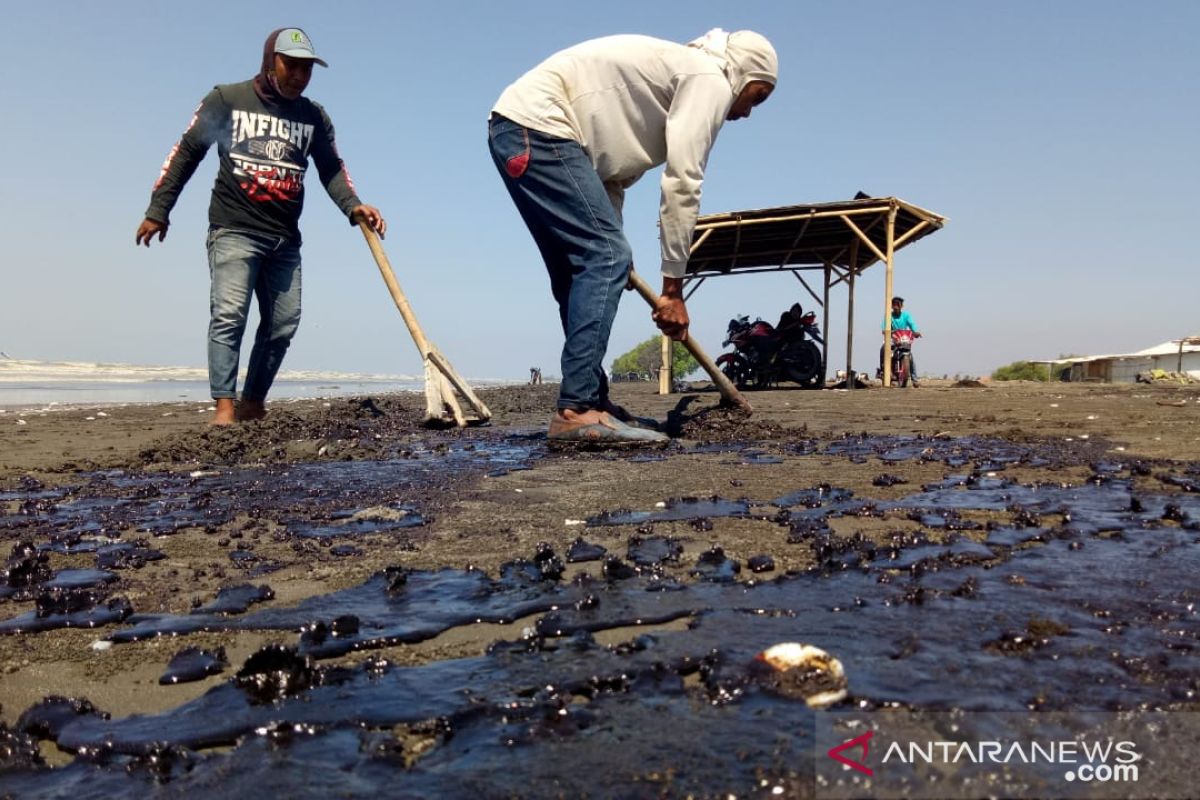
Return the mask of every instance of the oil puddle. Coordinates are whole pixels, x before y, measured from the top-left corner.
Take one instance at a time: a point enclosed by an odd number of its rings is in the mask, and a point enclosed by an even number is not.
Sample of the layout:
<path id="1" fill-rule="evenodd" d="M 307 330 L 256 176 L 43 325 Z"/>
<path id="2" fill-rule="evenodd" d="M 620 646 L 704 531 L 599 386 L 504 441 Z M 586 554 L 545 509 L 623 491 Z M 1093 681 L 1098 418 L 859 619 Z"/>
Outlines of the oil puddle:
<path id="1" fill-rule="evenodd" d="M 673 537 L 643 537 L 634 535 L 629 540 L 627 558 L 635 564 L 642 567 L 652 567 L 666 562 L 678 563 L 683 550 L 682 543 Z"/>
<path id="2" fill-rule="evenodd" d="M 606 555 L 607 549 L 601 545 L 588 542 L 580 537 L 571 543 L 568 550 L 567 559 L 567 563 L 576 563 L 600 560 Z"/>
<path id="3" fill-rule="evenodd" d="M 133 610 L 128 600 L 122 597 L 107 599 L 105 593 L 92 590 L 72 590 L 50 589 L 39 592 L 35 599 L 35 610 L 14 617 L 0 622 L 0 635 L 37 633 L 62 628 L 98 628 L 122 621 L 131 615 Z"/>
<path id="4" fill-rule="evenodd" d="M 824 450 L 825 454 L 842 456 L 861 464 L 875 457 L 888 464 L 912 460 L 944 463 L 952 469 L 974 463 L 976 471 L 1000 471 L 1010 466 L 1047 467 L 1085 463 L 1098 457 L 1106 448 L 1101 442 L 1075 441 L 1067 443 L 1055 443 L 1055 447 L 1021 444 L 1001 440 L 970 437 L 950 438 L 942 436 L 871 436 L 865 434 L 845 437 L 828 445 Z"/>
<path id="5" fill-rule="evenodd" d="M 42 584 L 46 589 L 79 589 L 97 587 L 117 580 L 118 576 L 114 573 L 106 570 L 96 569 L 65 569 L 55 573 L 54 577 Z"/>
<path id="6" fill-rule="evenodd" d="M 785 462 L 781 456 L 763 451 L 759 450 L 748 450 L 741 453 L 741 459 L 738 463 L 745 466 L 781 464 Z"/>
<path id="7" fill-rule="evenodd" d="M 270 648 L 251 658 L 235 677 L 170 713 L 109 720 L 94 714 L 75 715 L 46 736 L 80 757 L 67 769 L 19 771 L 17 778 L 63 793 L 81 788 L 85 773 L 109 796 L 132 796 L 166 776 L 183 793 L 220 776 L 223 790 L 279 791 L 273 780 L 306 797 L 379 791 L 446 797 L 486 786 L 488 793 L 523 797 L 547 789 L 573 796 L 621 796 L 629 787 L 670 773 L 672 794 L 750 793 L 764 775 L 784 785 L 808 779 L 813 712 L 804 704 L 767 690 L 753 667 L 757 653 L 776 642 L 803 639 L 835 654 L 846 665 L 850 694 L 845 707 L 1024 711 L 1031 709 L 1120 710 L 1181 708 L 1195 702 L 1200 625 L 1193 576 L 1200 563 L 1195 533 L 1162 527 L 1119 539 L 1059 532 L 1054 539 L 1032 547 L 994 549 L 990 564 L 951 561 L 919 573 L 884 566 L 797 575 L 764 583 L 695 583 L 673 592 L 647 591 L 649 579 L 509 586 L 496 590 L 514 608 L 541 595 L 554 597 L 559 609 L 541 618 L 536 631 L 495 646 L 483 656 L 405 668 L 374 659 L 352 668 L 322 666 L 293 648 Z M 693 620 L 687 630 L 643 635 L 618 646 L 598 647 L 589 631 L 680 616 Z M 481 576 L 446 572 L 408 575 L 402 587 L 374 587 L 387 595 L 437 583 L 461 599 Z M 176 754 L 164 776 L 144 767 L 169 748 Z M 439 604 L 412 604 L 407 610 L 429 622 L 439 615 Z M 364 611 L 343 601 L 340 610 Z"/>
<path id="8" fill-rule="evenodd" d="M 244 613 L 251 605 L 272 600 L 276 593 L 267 585 L 252 586 L 248 583 L 234 586 L 222 587 L 213 601 L 207 604 L 193 609 L 192 614 L 215 614 L 228 615 Z"/>
<path id="9" fill-rule="evenodd" d="M 790 492 L 770 502 L 770 504 L 786 509 L 795 508 L 814 509 L 829 505 L 838 505 L 852 500 L 854 495 L 851 490 L 833 487 L 828 484 Z"/>
<path id="10" fill-rule="evenodd" d="M 106 544 L 96 544 L 96 564 L 99 569 L 141 569 L 146 563 L 163 559 L 165 555 L 160 551 L 149 547 L 146 539 L 136 539 L 136 540 Z"/>
<path id="11" fill-rule="evenodd" d="M 717 497 L 704 498 L 686 497 L 672 499 L 664 502 L 661 510 L 649 511 L 620 510 L 601 513 L 586 520 L 587 525 L 595 527 L 625 525 L 638 525 L 659 522 L 692 520 L 713 517 L 750 517 L 750 502 L 743 500 L 728 500 Z"/>
<path id="12" fill-rule="evenodd" d="M 564 590 L 552 582 L 546 584 L 534 562 L 516 562 L 508 566 L 501 577 L 494 580 L 481 571 L 408 572 L 397 567 L 380 573 L 356 587 L 306 600 L 293 607 L 265 609 L 236 616 L 207 613 L 179 615 L 135 615 L 128 620 L 131 625 L 108 636 L 113 643 L 131 642 L 167 635 L 182 635 L 203 631 L 304 631 L 299 643 L 302 654 L 324 659 L 357 650 L 424 641 L 455 627 L 481 622 L 502 623 L 549 610 L 564 601 Z"/>
<path id="13" fill-rule="evenodd" d="M 52 723 L 0 732 L 12 757 L 5 785 L 17 795 L 135 797 L 155 791 L 245 793 L 323 797 L 336 795 L 625 797 L 644 789 L 649 796 L 751 796 L 776 786 L 785 797 L 812 792 L 813 710 L 764 682 L 755 656 L 778 642 L 805 641 L 830 652 L 844 664 L 850 692 L 841 707 L 988 710 L 1183 710 L 1200 699 L 1200 587 L 1200 506 L 1187 491 L 1159 495 L 1139 488 L 1123 465 L 1108 465 L 1083 485 L 1029 484 L 972 473 L 953 475 L 898 499 L 871 500 L 831 486 L 801 488 L 770 501 L 685 498 L 651 511 L 618 510 L 589 521 L 596 527 L 732 517 L 762 525 L 762 548 L 811 547 L 817 566 L 764 581 L 756 570 L 772 557 L 760 553 L 745 570 L 717 546 L 690 559 L 670 536 L 629 535 L 624 560 L 580 538 L 566 560 L 596 560 L 596 570 L 563 580 L 563 562 L 548 548 L 505 566 L 495 579 L 475 570 L 384 571 L 355 587 L 281 608 L 174 616 L 136 615 L 106 637 L 115 644 L 205 630 L 275 630 L 295 643 L 264 648 L 207 693 L 166 713 L 107 719 L 95 709 L 55 706 Z M 372 656 L 351 667 L 326 662 L 346 653 L 423 640 L 478 621 L 511 622 L 536 615 L 537 619 L 479 656 L 405 667 Z M 929 441 L 879 444 L 880 449 L 994 467 L 1043 458 L 1013 445 L 931 445 Z M 907 528 L 878 540 L 834 534 L 827 522 L 838 516 L 902 520 Z M 613 646 L 598 645 L 593 634 L 686 619 L 686 629 L 643 634 Z M 36 740 L 50 740 L 77 757 L 55 770 L 38 763 Z M 860 448 L 845 458 L 875 457 Z M 969 518 L 987 511 L 987 525 Z"/>
<path id="14" fill-rule="evenodd" d="M 60 487 L 54 488 L 47 487 L 40 481 L 29 476 L 23 476 L 15 481 L 13 488 L 0 489 L 0 502 L 11 502 L 16 501 L 23 505 L 35 505 L 40 502 L 57 499 L 65 495 L 65 489 Z"/>
<path id="15" fill-rule="evenodd" d="M 174 655 L 168 665 L 167 670 L 158 680 L 159 685 L 171 685 L 196 681 L 222 673 L 229 664 L 223 647 L 210 651 L 195 647 L 186 647 Z"/>
<path id="16" fill-rule="evenodd" d="M 18 512 L 0 516 L 0 538 L 17 539 L 0 575 L 0 601 L 34 602 L 35 609 L 0 622 L 0 634 L 36 632 L 65 627 L 95 627 L 124 619 L 134 611 L 126 598 L 109 596 L 103 587 L 118 580 L 114 570 L 137 569 L 164 557 L 141 534 L 164 536 L 189 528 L 213 532 L 241 517 L 250 521 L 217 543 L 228 548 L 228 563 L 251 579 L 281 569 L 286 563 L 258 555 L 249 541 L 230 542 L 248 530 L 269 531 L 275 540 L 318 540 L 322 545 L 335 538 L 401 531 L 426 524 L 429 520 L 406 498 L 465 474 L 483 472 L 492 467 L 522 468 L 535 452 L 530 444 L 506 441 L 484 441 L 453 445 L 416 446 L 401 458 L 385 461 L 326 462 L 172 472 L 133 472 L 110 470 L 84 475 L 82 485 L 50 491 L 34 480 L 22 483 L 30 492 L 20 499 Z M 94 554 L 95 569 L 51 570 L 47 554 Z M 337 552 L 338 557 L 354 555 L 353 547 Z"/>
<path id="17" fill-rule="evenodd" d="M 299 524 L 301 520 L 343 520 L 352 527 L 360 524 L 351 517 L 375 506 L 395 504 L 398 494 L 458 474 L 501 467 L 512 469 L 525 464 L 533 453 L 533 445 L 503 441 L 412 450 L 406 458 L 383 461 L 321 462 L 195 471 L 191 473 L 106 471 L 88 476 L 85 485 L 67 490 L 52 502 L 39 500 L 19 513 L 0 516 L 0 535 L 51 534 L 61 538 L 107 536 L 119 538 L 126 530 L 164 536 L 184 528 L 215 528 L 242 514 L 271 517 L 286 526 L 289 521 L 296 523 L 302 536 L 340 535 L 334 531 L 315 531 L 316 526 Z M 385 519 L 374 523 L 364 520 L 359 527 L 384 526 Z"/>
<path id="18" fill-rule="evenodd" d="M 289 535 L 316 539 L 373 534 L 419 527 L 427 524 L 428 520 L 409 504 L 394 503 L 370 508 L 337 511 L 330 515 L 330 523 L 322 524 L 302 519 L 289 519 L 286 525 Z"/>

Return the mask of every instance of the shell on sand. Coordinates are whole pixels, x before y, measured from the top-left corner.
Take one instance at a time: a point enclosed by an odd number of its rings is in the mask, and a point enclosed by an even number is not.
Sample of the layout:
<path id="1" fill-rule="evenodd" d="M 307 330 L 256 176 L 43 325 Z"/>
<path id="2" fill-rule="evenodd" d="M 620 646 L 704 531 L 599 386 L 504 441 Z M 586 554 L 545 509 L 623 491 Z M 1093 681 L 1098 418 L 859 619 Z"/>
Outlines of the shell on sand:
<path id="1" fill-rule="evenodd" d="M 843 700 L 847 696 L 848 684 L 843 666 L 839 660 L 827 652 L 815 646 L 796 642 L 787 642 L 771 646 L 757 655 L 756 659 L 764 686 L 777 694 L 798 699 L 803 698 L 808 706 L 814 708 L 825 708 Z"/>

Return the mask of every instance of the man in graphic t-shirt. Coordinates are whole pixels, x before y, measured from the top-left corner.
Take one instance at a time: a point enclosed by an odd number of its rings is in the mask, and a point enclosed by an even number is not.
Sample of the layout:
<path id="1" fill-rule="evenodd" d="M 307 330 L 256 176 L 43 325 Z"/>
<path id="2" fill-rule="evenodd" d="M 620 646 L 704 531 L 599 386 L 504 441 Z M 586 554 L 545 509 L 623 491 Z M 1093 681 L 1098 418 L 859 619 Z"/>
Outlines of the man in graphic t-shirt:
<path id="1" fill-rule="evenodd" d="M 183 188 L 215 141 L 220 164 L 210 199 L 207 247 L 211 281 L 208 344 L 209 380 L 217 411 L 211 423 L 220 425 L 265 417 L 265 399 L 299 323 L 301 306 L 301 238 L 298 226 L 304 199 L 304 178 L 310 157 L 328 194 L 354 225 L 361 219 L 382 236 L 387 226 L 378 209 L 361 202 L 336 149 L 332 122 L 320 105 L 302 96 L 311 78 L 314 63 L 329 66 L 317 56 L 307 35 L 296 27 L 274 30 L 266 39 L 259 75 L 241 83 L 218 85 L 204 98 L 179 142 L 172 148 L 153 188 L 150 204 L 136 233 L 136 243 L 148 245 L 156 235 L 161 242 L 167 234 L 170 212 Z M 239 405 L 235 406 L 239 354 L 252 294 L 257 298 L 260 317 Z"/>

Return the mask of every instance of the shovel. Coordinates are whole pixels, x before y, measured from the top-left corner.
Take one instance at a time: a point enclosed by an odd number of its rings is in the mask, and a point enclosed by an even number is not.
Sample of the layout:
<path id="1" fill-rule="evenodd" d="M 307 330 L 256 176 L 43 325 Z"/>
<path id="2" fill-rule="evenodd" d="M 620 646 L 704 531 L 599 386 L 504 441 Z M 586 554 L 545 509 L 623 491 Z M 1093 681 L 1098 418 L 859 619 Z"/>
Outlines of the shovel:
<path id="1" fill-rule="evenodd" d="M 469 424 L 484 424 L 490 420 L 491 412 L 439 351 L 426 338 L 406 297 L 400 287 L 377 235 L 364 220 L 358 222 L 386 285 L 423 359 L 425 379 L 426 412 L 424 421 L 428 425 L 445 425 L 453 423 L 461 428 Z M 470 408 L 465 413 L 459 395 Z"/>
<path id="2" fill-rule="evenodd" d="M 699 364 L 709 375 L 718 389 L 723 399 L 723 404 L 735 406 L 747 412 L 752 412 L 752 407 L 729 379 L 714 363 L 693 339 L 690 335 L 682 342 Z M 652 308 L 656 307 L 658 296 L 648 284 L 631 268 L 629 273 L 628 282 L 646 301 Z"/>

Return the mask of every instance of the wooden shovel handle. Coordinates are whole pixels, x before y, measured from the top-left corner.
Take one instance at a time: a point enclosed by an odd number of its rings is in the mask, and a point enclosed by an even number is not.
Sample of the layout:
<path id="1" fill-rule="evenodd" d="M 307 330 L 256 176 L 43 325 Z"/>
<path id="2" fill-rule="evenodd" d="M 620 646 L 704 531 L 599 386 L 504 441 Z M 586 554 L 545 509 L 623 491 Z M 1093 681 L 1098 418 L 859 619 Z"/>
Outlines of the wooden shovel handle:
<path id="1" fill-rule="evenodd" d="M 700 365 L 709 375 L 725 400 L 748 412 L 752 412 L 752 406 L 741 394 L 731 381 L 720 370 L 690 335 L 682 342 Z M 629 275 L 629 282 L 637 292 L 652 308 L 656 307 L 658 296 L 640 277 L 631 267 Z"/>

